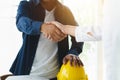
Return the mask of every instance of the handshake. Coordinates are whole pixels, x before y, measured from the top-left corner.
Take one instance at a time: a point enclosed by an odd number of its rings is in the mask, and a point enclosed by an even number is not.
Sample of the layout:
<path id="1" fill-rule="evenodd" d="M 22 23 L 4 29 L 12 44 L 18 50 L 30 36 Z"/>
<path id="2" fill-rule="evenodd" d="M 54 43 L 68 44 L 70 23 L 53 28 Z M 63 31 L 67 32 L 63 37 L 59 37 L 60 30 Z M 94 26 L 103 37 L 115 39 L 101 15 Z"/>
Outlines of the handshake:
<path id="1" fill-rule="evenodd" d="M 67 37 L 67 35 L 75 36 L 75 30 L 76 26 L 66 25 L 64 25 L 56 21 L 53 21 L 44 23 L 43 24 L 41 27 L 41 31 L 44 35 L 45 37 L 52 41 L 57 42 L 61 41 L 62 40 L 66 37 Z"/>

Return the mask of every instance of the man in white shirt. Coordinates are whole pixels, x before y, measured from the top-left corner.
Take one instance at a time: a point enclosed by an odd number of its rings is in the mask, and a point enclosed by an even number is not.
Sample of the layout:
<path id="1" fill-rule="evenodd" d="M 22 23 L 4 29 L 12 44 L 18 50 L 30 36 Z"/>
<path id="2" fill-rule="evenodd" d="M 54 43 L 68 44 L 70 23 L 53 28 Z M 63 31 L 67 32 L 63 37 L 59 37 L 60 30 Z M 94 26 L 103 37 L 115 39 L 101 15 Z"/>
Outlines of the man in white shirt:
<path id="1" fill-rule="evenodd" d="M 76 26 L 76 27 L 68 25 L 63 25 L 57 22 L 52 22 L 50 23 L 54 24 L 60 28 L 65 34 L 69 34 L 70 35 L 75 36 L 77 42 L 78 40 L 78 42 L 85 41 L 95 41 L 102 40 L 103 42 L 103 47 L 104 57 L 105 65 L 104 80 L 120 80 L 120 75 L 119 77 L 120 71 L 120 11 L 119 9 L 120 5 L 120 1 L 118 0 L 104 0 L 104 15 L 103 22 L 102 26 L 98 27 L 81 27 Z"/>

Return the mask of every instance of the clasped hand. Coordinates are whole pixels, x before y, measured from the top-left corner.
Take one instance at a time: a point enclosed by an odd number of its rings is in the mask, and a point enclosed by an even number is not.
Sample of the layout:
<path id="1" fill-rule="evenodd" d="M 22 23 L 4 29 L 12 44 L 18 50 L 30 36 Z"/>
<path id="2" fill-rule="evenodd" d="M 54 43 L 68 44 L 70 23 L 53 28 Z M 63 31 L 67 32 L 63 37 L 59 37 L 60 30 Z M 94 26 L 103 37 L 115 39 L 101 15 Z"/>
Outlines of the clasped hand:
<path id="1" fill-rule="evenodd" d="M 50 22 L 46 23 L 43 23 L 41 28 L 41 32 L 43 32 L 44 36 L 50 40 L 56 42 L 58 42 L 64 39 L 67 35 L 62 32 L 56 25 Z"/>

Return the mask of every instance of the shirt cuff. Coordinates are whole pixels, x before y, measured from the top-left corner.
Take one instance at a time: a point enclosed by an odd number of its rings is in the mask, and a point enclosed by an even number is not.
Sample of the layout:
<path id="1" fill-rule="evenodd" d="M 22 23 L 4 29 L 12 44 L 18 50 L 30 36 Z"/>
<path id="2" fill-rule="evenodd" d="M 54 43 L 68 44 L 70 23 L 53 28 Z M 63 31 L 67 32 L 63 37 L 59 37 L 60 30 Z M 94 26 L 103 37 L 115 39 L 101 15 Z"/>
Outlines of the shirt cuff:
<path id="1" fill-rule="evenodd" d="M 83 33 L 82 35 L 81 31 L 79 27 L 76 27 L 75 32 L 75 38 L 77 42 L 84 42 L 82 41 L 81 41 Z"/>

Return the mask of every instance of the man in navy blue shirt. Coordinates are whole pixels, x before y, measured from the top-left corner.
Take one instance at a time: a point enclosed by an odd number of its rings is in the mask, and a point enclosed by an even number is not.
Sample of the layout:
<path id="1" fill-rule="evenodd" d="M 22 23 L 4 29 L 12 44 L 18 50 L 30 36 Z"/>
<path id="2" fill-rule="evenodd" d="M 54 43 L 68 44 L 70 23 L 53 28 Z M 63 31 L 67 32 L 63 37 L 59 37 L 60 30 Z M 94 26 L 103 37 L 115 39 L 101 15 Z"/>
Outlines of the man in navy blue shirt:
<path id="1" fill-rule="evenodd" d="M 12 66 L 11 65 L 10 73 L 11 71 L 13 75 L 24 75 L 39 76 L 39 80 L 44 80 L 43 78 L 50 80 L 56 80 L 56 76 L 58 72 L 60 67 L 61 67 L 62 63 L 66 64 L 69 59 L 70 61 L 72 66 L 77 65 L 83 65 L 81 61 L 78 56 L 82 51 L 83 43 L 84 42 L 76 42 L 74 37 L 71 36 L 71 46 L 69 49 L 69 40 L 68 42 L 69 37 L 60 31 L 55 25 L 51 24 L 46 24 L 46 22 L 51 21 L 57 21 L 63 24 L 67 25 L 69 25 L 67 24 L 76 26 L 77 24 L 71 12 L 67 7 L 63 5 L 57 0 L 32 0 L 28 1 L 21 1 L 18 7 L 16 19 L 16 24 L 19 31 L 22 32 L 23 42 L 22 46 Z M 13 79 L 8 77 L 8 80 L 12 80 Z M 18 77 L 21 79 L 22 80 L 22 77 Z M 26 79 L 25 76 L 24 79 Z"/>

